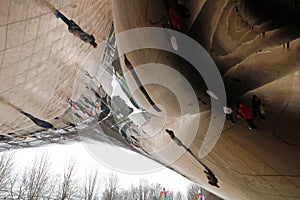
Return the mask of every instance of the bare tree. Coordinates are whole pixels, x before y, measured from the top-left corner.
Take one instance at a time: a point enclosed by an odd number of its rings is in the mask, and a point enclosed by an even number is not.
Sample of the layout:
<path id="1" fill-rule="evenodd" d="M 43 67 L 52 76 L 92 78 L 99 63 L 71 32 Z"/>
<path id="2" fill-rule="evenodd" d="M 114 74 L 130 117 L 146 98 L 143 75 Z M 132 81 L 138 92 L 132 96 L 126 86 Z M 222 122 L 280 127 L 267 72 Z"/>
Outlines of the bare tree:
<path id="1" fill-rule="evenodd" d="M 154 184 L 152 183 L 150 187 L 149 195 L 149 199 L 154 200 L 159 200 L 159 195 L 162 190 L 162 186 L 158 183 Z"/>
<path id="2" fill-rule="evenodd" d="M 8 199 L 19 199 L 21 200 L 26 199 L 30 200 L 49 199 L 61 199 L 65 200 L 76 199 L 81 199 L 78 194 L 78 185 L 75 178 L 75 161 L 71 161 L 67 164 L 62 178 L 56 178 L 53 174 L 49 174 L 51 165 L 49 161 L 49 154 L 44 154 L 41 156 L 37 156 L 33 162 L 32 166 L 26 167 L 21 174 L 15 173 L 10 177 L 7 186 L 7 190 L 5 194 Z M 95 191 L 95 187 L 91 185 L 89 189 L 91 191 Z M 92 180 L 90 183 L 94 184 Z"/>
<path id="3" fill-rule="evenodd" d="M 138 187 L 137 187 L 133 185 L 132 184 L 128 193 L 129 196 L 128 196 L 130 200 L 139 200 L 139 196 Z"/>
<path id="4" fill-rule="evenodd" d="M 145 179 L 141 179 L 138 186 L 138 192 L 139 200 L 144 200 L 151 199 L 150 189 L 150 185 L 148 181 Z"/>
<path id="5" fill-rule="evenodd" d="M 45 199 L 78 200 L 76 199 L 96 200 L 101 198 L 98 196 L 100 188 L 99 184 L 100 180 L 98 169 L 92 169 L 86 176 L 81 187 L 75 175 L 76 171 L 76 162 L 73 158 L 67 163 L 63 175 L 59 178 L 54 178 L 59 176 L 50 175 L 50 168 L 49 155 L 45 154 L 36 157 L 32 165 L 32 166 L 26 168 L 21 174 L 13 173 L 15 171 L 13 167 L 13 154 L 5 154 L 0 157 L 0 199 L 22 199 L 34 200 Z M 144 179 L 140 180 L 139 184 L 135 186 L 133 185 L 128 189 L 119 189 L 119 177 L 113 173 L 105 178 L 104 190 L 102 193 L 102 200 L 159 200 L 159 195 L 163 188 L 159 183 L 149 185 L 148 181 Z M 169 194 L 169 200 L 184 200 L 182 199 L 194 200 L 201 190 L 200 186 L 196 184 L 190 184 L 187 189 L 187 194 L 186 196 L 180 192 L 174 193 L 170 191 Z M 212 194 L 203 191 L 207 198 L 220 199 Z"/>
<path id="6" fill-rule="evenodd" d="M 119 181 L 119 177 L 115 174 L 112 173 L 106 178 L 104 192 L 103 190 L 102 199 L 105 200 L 116 200 L 118 196 Z"/>
<path id="7" fill-rule="evenodd" d="M 27 174 L 26 175 L 26 170 L 28 171 L 26 168 L 22 175 L 21 175 L 17 173 L 10 177 L 8 188 L 9 186 L 9 191 L 7 193 L 7 197 L 10 199 L 20 199 L 25 198 L 25 189 L 24 191 L 25 185 L 26 182 L 25 182 Z"/>
<path id="8" fill-rule="evenodd" d="M 14 199 L 27 199 L 31 200 L 46 199 L 51 199 L 51 192 L 49 188 L 50 183 L 49 179 L 50 175 L 49 171 L 51 163 L 49 161 L 49 154 L 43 154 L 40 156 L 36 156 L 31 167 L 29 168 L 25 168 L 24 172 L 21 176 L 23 178 L 18 178 L 20 175 L 17 174 L 13 177 L 11 177 L 10 184 L 10 196 Z"/>
<path id="9" fill-rule="evenodd" d="M 71 159 L 66 166 L 65 171 L 64 169 L 63 179 L 59 187 L 59 196 L 58 198 L 62 200 L 67 200 L 76 198 L 78 195 L 78 186 L 76 182 L 75 175 L 75 171 L 76 161 L 73 159 Z"/>
<path id="10" fill-rule="evenodd" d="M 49 184 L 48 186 L 49 180 L 49 176 L 50 176 L 49 172 L 50 166 L 51 165 L 49 161 L 49 154 L 42 154 L 40 158 L 36 158 L 34 161 L 33 167 L 31 169 L 28 173 L 28 175 L 29 179 L 26 179 L 26 184 L 24 184 L 28 187 L 27 192 L 28 190 L 27 195 L 28 199 L 38 199 L 47 197 L 50 191 L 48 190 Z"/>
<path id="11" fill-rule="evenodd" d="M 1 154 L 0 161 L 0 197 L 2 197 L 2 193 L 4 196 L 10 189 L 8 186 L 10 182 L 10 178 L 12 174 L 13 166 L 13 160 L 14 154 L 12 153 L 6 153 L 2 155 Z"/>
<path id="12" fill-rule="evenodd" d="M 132 186 L 128 189 L 123 189 L 120 191 L 119 191 L 118 195 L 118 199 L 121 200 L 138 200 L 137 189 L 138 191 L 137 187 L 134 186 L 134 185 L 130 185 Z"/>
<path id="13" fill-rule="evenodd" d="M 142 178 L 137 186 L 131 185 L 131 187 L 127 190 L 122 189 L 119 193 L 118 200 L 159 200 L 160 198 L 160 193 L 163 189 L 163 187 L 159 184 L 158 183 L 154 184 L 152 182 L 151 186 L 148 181 Z M 170 190 L 168 194 L 169 200 L 173 200 L 174 198 L 174 193 L 171 191 Z M 179 200 L 183 200 L 183 197 L 182 199 Z"/>
<path id="14" fill-rule="evenodd" d="M 168 199 L 170 200 L 174 200 L 174 193 L 175 192 L 171 191 L 169 193 Z"/>
<path id="15" fill-rule="evenodd" d="M 50 175 L 52 176 L 51 177 L 49 181 L 48 186 L 49 191 L 51 191 L 51 196 L 49 196 L 49 200 L 50 199 L 56 200 L 57 199 L 57 195 L 59 190 L 59 183 L 60 179 L 59 174 L 55 173 L 54 173 Z"/>
<path id="16" fill-rule="evenodd" d="M 196 197 L 199 193 L 201 191 L 201 187 L 199 185 L 192 183 L 191 185 L 190 183 L 187 189 L 187 196 L 188 200 L 192 200 L 196 199 Z"/>
<path id="17" fill-rule="evenodd" d="M 99 181 L 98 170 L 91 170 L 91 172 L 86 176 L 86 180 L 84 188 L 84 199 L 87 200 L 92 200 L 96 199 L 96 194 L 97 194 L 99 190 L 98 183 Z"/>
<path id="18" fill-rule="evenodd" d="M 174 200 L 184 200 L 185 198 L 183 193 L 181 192 L 177 192 L 175 196 Z"/>

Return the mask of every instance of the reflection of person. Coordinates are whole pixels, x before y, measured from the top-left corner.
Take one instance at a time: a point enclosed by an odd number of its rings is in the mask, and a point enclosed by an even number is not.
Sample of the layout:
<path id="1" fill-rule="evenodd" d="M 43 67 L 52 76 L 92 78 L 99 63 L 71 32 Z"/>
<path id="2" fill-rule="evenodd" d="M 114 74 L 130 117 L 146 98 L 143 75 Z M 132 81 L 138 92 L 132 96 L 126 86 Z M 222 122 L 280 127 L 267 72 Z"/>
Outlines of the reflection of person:
<path id="1" fill-rule="evenodd" d="M 84 108 L 78 103 L 69 98 L 68 97 L 68 102 L 72 108 L 77 109 L 75 110 L 80 110 L 84 115 L 85 113 Z"/>
<path id="2" fill-rule="evenodd" d="M 208 182 L 209 184 L 218 188 L 220 187 L 218 184 L 218 180 L 212 172 L 212 171 L 207 168 L 206 167 L 206 171 L 203 172 L 206 174 L 206 175 L 208 179 Z"/>
<path id="3" fill-rule="evenodd" d="M 170 6 L 168 9 L 168 23 L 170 27 L 171 28 L 178 31 L 182 31 L 182 29 L 181 24 L 179 20 L 179 16 L 177 12 L 174 7 Z"/>
<path id="4" fill-rule="evenodd" d="M 179 12 L 182 17 L 186 18 L 190 18 L 191 15 L 190 14 L 186 6 L 184 1 L 182 0 L 178 0 L 177 3 L 176 8 L 178 12 Z"/>
<path id="5" fill-rule="evenodd" d="M 166 0 L 166 7 L 168 14 L 168 16 L 166 22 L 163 27 L 164 27 L 179 31 L 180 32 L 182 31 L 182 27 L 180 22 L 179 15 L 178 11 L 174 8 L 177 7 L 177 3 L 175 3 L 172 1 L 170 1 Z"/>
<path id="6" fill-rule="evenodd" d="M 246 120 L 249 126 L 249 129 L 255 129 L 257 128 L 252 121 L 252 116 L 249 109 L 244 103 L 240 102 L 238 105 L 238 116 L 242 117 L 245 121 Z"/>
<path id="7" fill-rule="evenodd" d="M 262 114 L 261 112 L 262 106 L 261 100 L 255 95 L 254 94 L 251 101 L 252 107 L 253 115 L 255 118 L 258 112 L 258 116 L 259 115 L 261 119 L 265 119 L 265 118 Z"/>
<path id="8" fill-rule="evenodd" d="M 168 196 L 169 191 L 165 191 L 165 188 L 162 189 L 164 190 L 160 192 L 160 199 L 163 200 L 168 200 L 169 199 Z"/>
<path id="9" fill-rule="evenodd" d="M 186 146 L 177 138 L 172 130 L 166 129 L 165 131 L 169 134 L 172 140 L 179 146 L 181 146 L 185 148 L 186 150 L 187 148 L 188 147 L 184 147 Z"/>
<path id="10" fill-rule="evenodd" d="M 196 196 L 196 200 L 205 200 L 204 194 L 203 196 L 201 193 L 200 193 Z"/>
<path id="11" fill-rule="evenodd" d="M 95 49 L 97 46 L 97 42 L 96 44 L 95 39 L 93 35 L 90 35 L 85 32 L 72 20 L 70 20 L 63 15 L 60 11 L 56 10 L 54 13 L 55 16 L 65 22 L 68 27 L 69 32 L 73 34 L 74 36 L 78 37 L 83 41 L 88 43 L 94 47 Z"/>
<path id="12" fill-rule="evenodd" d="M 224 113 L 226 114 L 226 118 L 229 122 L 229 119 L 232 123 L 236 123 L 235 122 L 233 119 L 233 115 L 232 112 L 233 114 L 233 109 L 228 105 L 223 107 Z"/>
<path id="13" fill-rule="evenodd" d="M 37 126 L 39 126 L 43 128 L 56 130 L 57 129 L 53 126 L 54 125 L 50 123 L 43 120 L 37 118 L 33 116 L 28 113 L 24 112 L 23 110 L 18 108 L 17 111 L 24 115 L 34 122 Z"/>

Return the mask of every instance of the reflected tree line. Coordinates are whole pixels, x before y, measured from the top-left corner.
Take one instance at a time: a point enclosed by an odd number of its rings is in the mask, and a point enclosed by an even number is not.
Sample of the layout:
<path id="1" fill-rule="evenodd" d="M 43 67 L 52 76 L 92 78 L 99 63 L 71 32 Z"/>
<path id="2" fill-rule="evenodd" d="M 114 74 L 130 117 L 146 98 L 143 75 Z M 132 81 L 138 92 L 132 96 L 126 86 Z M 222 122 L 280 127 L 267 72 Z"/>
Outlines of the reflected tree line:
<path id="1" fill-rule="evenodd" d="M 164 186 L 158 183 L 149 183 L 147 180 L 143 179 L 136 185 L 132 185 L 125 189 L 121 187 L 119 177 L 115 174 L 111 174 L 105 177 L 100 177 L 98 169 L 90 169 L 88 173 L 82 177 L 77 177 L 77 162 L 73 159 L 69 160 L 66 164 L 62 174 L 56 174 L 51 171 L 51 164 L 49 154 L 43 154 L 35 158 L 30 166 L 26 166 L 25 169 L 20 169 L 14 162 L 14 153 L 5 153 L 0 158 L 0 199 L 20 199 L 37 200 L 41 199 L 70 200 L 127 200 L 159 200 L 159 194 Z M 169 200 L 194 200 L 202 189 L 197 184 L 189 184 L 186 194 L 176 191 L 169 191 Z M 205 191 L 206 199 L 220 199 Z"/>

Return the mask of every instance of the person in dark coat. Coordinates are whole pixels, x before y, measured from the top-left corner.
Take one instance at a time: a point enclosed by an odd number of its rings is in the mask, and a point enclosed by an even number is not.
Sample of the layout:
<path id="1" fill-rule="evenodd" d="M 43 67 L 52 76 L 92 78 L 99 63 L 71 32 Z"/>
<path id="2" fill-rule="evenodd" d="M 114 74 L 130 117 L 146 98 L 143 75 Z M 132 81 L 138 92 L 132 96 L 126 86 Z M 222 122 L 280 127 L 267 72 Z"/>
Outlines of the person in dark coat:
<path id="1" fill-rule="evenodd" d="M 42 127 L 43 128 L 56 130 L 57 129 L 53 126 L 54 125 L 50 123 L 43 120 L 37 118 L 33 116 L 19 108 L 18 107 L 17 111 L 22 114 L 29 118 L 31 120 L 38 126 Z"/>
<path id="2" fill-rule="evenodd" d="M 83 41 L 88 43 L 94 47 L 95 49 L 97 46 L 97 42 L 96 44 L 95 39 L 93 35 L 90 35 L 82 30 L 73 20 L 70 20 L 61 13 L 60 11 L 56 10 L 54 13 L 54 15 L 58 18 L 59 18 L 64 22 L 65 22 L 68 27 L 69 32 L 73 34 L 74 36 L 78 37 Z"/>
<path id="3" fill-rule="evenodd" d="M 182 147 L 187 150 L 188 148 L 177 138 L 172 130 L 166 129 L 165 131 L 168 133 L 171 138 L 177 145 Z"/>
<path id="4" fill-rule="evenodd" d="M 206 167 L 204 173 L 206 174 L 208 181 L 209 184 L 218 188 L 220 187 L 218 184 L 218 180 L 214 174 L 213 174 L 211 170 Z"/>
<path id="5" fill-rule="evenodd" d="M 186 18 L 190 18 L 191 16 L 188 9 L 187 8 L 184 2 L 179 0 L 180 1 L 177 1 L 175 8 L 179 13 L 180 13 L 181 17 Z"/>
<path id="6" fill-rule="evenodd" d="M 255 95 L 253 95 L 251 102 L 252 106 L 253 116 L 256 117 L 258 112 L 258 116 L 259 115 L 261 119 L 265 119 L 265 118 L 262 114 L 261 112 L 262 104 L 260 99 Z"/>
<path id="7" fill-rule="evenodd" d="M 257 128 L 252 121 L 252 117 L 251 113 L 249 109 L 244 103 L 240 102 L 238 105 L 238 108 L 237 112 L 238 116 L 247 121 L 248 125 L 249 125 L 249 129 L 255 129 Z"/>

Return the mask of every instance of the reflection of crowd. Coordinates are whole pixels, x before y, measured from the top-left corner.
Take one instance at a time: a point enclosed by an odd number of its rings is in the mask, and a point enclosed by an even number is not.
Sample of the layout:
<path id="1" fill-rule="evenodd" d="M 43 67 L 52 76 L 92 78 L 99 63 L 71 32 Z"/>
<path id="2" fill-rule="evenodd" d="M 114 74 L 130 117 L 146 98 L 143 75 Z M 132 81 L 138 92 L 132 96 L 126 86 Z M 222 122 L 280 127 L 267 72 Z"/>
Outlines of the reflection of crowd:
<path id="1" fill-rule="evenodd" d="M 71 107 L 72 110 L 75 117 L 80 119 L 84 119 L 90 117 L 97 117 L 99 121 L 101 119 L 102 119 L 108 115 L 110 111 L 110 107 L 109 103 L 110 99 L 102 87 L 102 86 L 96 89 L 94 88 L 90 85 L 86 85 L 86 92 L 88 92 L 88 94 L 82 95 L 80 99 L 77 101 L 75 101 L 70 98 L 68 98 L 68 102 Z"/>
<path id="2" fill-rule="evenodd" d="M 253 95 L 251 102 L 252 112 L 252 114 L 250 110 L 244 102 L 240 99 L 237 100 L 236 105 L 236 113 L 237 117 L 241 119 L 246 121 L 248 125 L 250 130 L 253 129 L 257 129 L 257 126 L 253 123 L 252 119 L 258 115 L 261 119 L 265 119 L 265 117 L 263 115 L 265 114 L 264 107 L 264 106 L 259 98 L 255 95 Z M 224 113 L 226 114 L 226 118 L 227 120 L 233 122 L 231 123 L 235 123 L 233 116 L 234 110 L 230 104 L 226 105 L 228 106 L 224 106 Z"/>
<path id="3" fill-rule="evenodd" d="M 97 86 L 97 87 L 91 84 L 86 84 L 86 89 L 83 93 L 79 100 L 75 101 L 69 98 L 68 97 L 68 102 L 71 108 L 72 113 L 80 122 L 90 118 L 97 119 L 95 120 L 99 123 L 105 124 L 112 129 L 116 129 L 117 132 L 124 137 L 124 140 L 131 146 L 136 148 L 140 148 L 139 139 L 139 135 L 140 131 L 137 127 L 128 117 L 134 110 L 126 104 L 119 96 L 115 96 L 111 97 L 107 94 L 102 85 Z"/>

